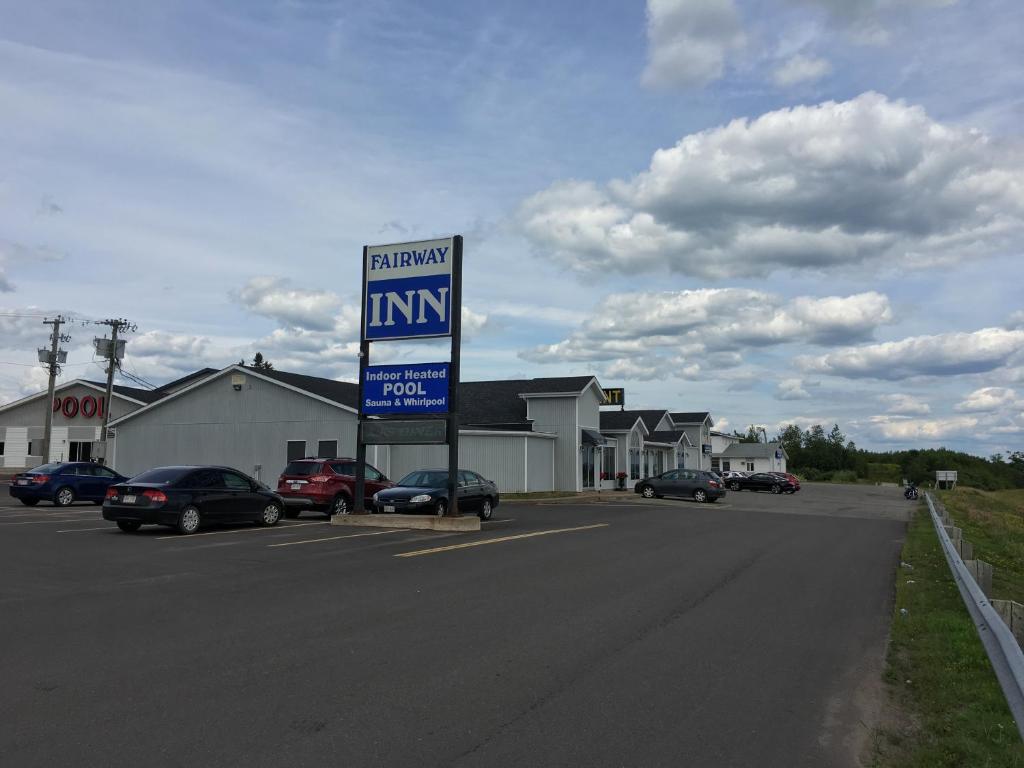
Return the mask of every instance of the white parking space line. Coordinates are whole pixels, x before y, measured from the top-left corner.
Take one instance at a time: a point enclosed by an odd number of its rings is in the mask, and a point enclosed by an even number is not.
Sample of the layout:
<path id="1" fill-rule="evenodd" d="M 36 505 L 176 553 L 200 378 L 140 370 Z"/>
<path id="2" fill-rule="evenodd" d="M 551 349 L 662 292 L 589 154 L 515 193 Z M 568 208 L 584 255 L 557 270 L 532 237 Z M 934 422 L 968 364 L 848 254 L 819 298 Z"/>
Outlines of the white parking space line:
<path id="1" fill-rule="evenodd" d="M 323 542 L 343 539 L 372 536 L 376 536 L 402 532 L 406 532 L 411 529 L 398 529 L 394 530 L 380 531 L 367 533 L 351 534 L 308 540 L 267 545 L 269 547 L 281 547 Z"/>
<path id="2" fill-rule="evenodd" d="M 106 526 L 82 529 L 69 529 L 59 530 L 55 533 L 82 532 L 105 530 L 108 531 L 116 530 L 116 525 L 111 524 Z"/>
<path id="3" fill-rule="evenodd" d="M 11 522 L 0 522 L 0 527 L 6 527 L 36 524 L 73 523 L 88 523 L 95 522 L 95 519 L 58 518 L 53 519 Z"/>
<path id="4" fill-rule="evenodd" d="M 171 539 L 183 540 L 199 537 L 235 534 L 245 532 L 275 532 L 280 533 L 283 528 L 275 526 L 252 526 L 254 527 L 241 528 L 226 530 L 218 530 L 186 535 L 176 534 L 154 537 L 158 540 Z M 286 523 L 282 522 L 280 525 L 287 529 L 317 525 L 321 526 L 330 524 L 324 520 L 323 522 L 296 523 Z"/>
<path id="5" fill-rule="evenodd" d="M 482 524 L 493 524 L 511 522 L 515 521 L 515 518 L 505 518 L 503 519 L 494 519 L 483 521 L 482 520 Z"/>

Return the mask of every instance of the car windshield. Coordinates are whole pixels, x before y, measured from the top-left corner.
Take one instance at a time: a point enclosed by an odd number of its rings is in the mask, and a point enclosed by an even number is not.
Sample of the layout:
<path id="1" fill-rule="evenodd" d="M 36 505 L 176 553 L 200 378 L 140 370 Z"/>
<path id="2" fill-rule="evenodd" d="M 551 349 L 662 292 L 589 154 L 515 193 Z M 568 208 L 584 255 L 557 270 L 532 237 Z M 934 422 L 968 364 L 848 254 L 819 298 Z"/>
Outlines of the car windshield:
<path id="1" fill-rule="evenodd" d="M 307 476 L 319 474 L 321 465 L 317 462 L 293 461 L 287 465 L 283 473 L 284 475 L 297 476 Z"/>
<path id="2" fill-rule="evenodd" d="M 50 463 L 48 464 L 40 465 L 28 471 L 27 474 L 46 474 L 55 472 L 65 465 L 61 463 Z"/>
<path id="3" fill-rule="evenodd" d="M 144 472 L 131 478 L 130 482 L 135 483 L 160 484 L 168 484 L 174 482 L 188 472 L 189 470 L 185 468 L 156 468 Z"/>
<path id="4" fill-rule="evenodd" d="M 448 481 L 448 473 L 443 471 L 414 471 L 407 475 L 398 482 L 399 486 L 409 487 L 430 488 L 438 488 L 446 486 Z"/>

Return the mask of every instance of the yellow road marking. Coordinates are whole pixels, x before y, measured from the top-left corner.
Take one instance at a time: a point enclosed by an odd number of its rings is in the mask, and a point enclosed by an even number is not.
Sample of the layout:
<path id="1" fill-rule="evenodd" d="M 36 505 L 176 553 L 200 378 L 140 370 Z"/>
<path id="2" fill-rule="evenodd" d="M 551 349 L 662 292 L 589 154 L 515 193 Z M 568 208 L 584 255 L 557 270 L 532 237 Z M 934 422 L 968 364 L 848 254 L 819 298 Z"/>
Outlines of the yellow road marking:
<path id="1" fill-rule="evenodd" d="M 580 531 L 608 527 L 609 523 L 603 523 L 577 527 L 548 530 L 488 539 L 484 540 L 415 551 L 397 554 L 394 556 L 405 558 L 437 553 L 522 539 L 560 533 Z"/>
<path id="2" fill-rule="evenodd" d="M 301 541 L 280 543 L 266 546 L 270 547 L 281 547 L 320 542 L 351 538 L 381 535 L 408 531 L 410 529 L 393 530 L 354 534 L 351 534 Z"/>
<path id="3" fill-rule="evenodd" d="M 204 536 L 234 534 L 244 532 L 261 531 L 265 532 L 282 530 L 274 526 L 260 526 L 254 525 L 253 527 L 197 533 L 184 536 L 180 534 L 169 535 L 154 537 L 158 540 L 192 538 Z M 309 523 L 287 524 L 281 523 L 287 528 L 304 527 L 314 525 L 327 525 L 330 523 L 324 522 L 311 522 Z"/>

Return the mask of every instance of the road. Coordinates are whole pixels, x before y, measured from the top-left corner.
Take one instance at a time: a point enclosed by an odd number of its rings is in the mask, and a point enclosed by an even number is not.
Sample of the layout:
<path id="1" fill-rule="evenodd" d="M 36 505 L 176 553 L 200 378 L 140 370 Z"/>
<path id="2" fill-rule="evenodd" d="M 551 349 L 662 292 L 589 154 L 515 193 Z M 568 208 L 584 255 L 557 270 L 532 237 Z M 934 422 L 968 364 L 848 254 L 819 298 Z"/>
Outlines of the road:
<path id="1" fill-rule="evenodd" d="M 893 581 L 908 510 L 898 489 L 811 485 L 793 497 L 734 492 L 717 505 L 612 494 L 601 504 L 502 504 L 481 533 L 462 534 L 338 528 L 306 516 L 273 529 L 225 528 L 185 538 L 158 528 L 127 536 L 99 519 L 98 508 L 0 507 L 0 760 L 3 766 L 651 766 L 855 766 L 878 700 Z"/>

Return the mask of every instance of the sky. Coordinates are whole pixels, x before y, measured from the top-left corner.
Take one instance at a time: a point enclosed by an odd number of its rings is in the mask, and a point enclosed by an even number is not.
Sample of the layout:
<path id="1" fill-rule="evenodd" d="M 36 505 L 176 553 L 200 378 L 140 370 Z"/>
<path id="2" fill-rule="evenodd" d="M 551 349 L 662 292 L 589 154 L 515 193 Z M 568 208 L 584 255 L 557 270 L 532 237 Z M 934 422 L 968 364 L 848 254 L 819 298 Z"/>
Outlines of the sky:
<path id="1" fill-rule="evenodd" d="M 279 369 L 353 380 L 357 370 L 361 247 L 459 234 L 465 237 L 463 378 L 469 380 L 594 374 L 605 387 L 624 387 L 627 407 L 710 412 L 720 430 L 837 423 L 857 445 L 881 450 L 945 446 L 985 456 L 1024 449 L 1024 120 L 1024 5 L 1015 0 L 601 0 L 579 3 L 511 1 L 188 0 L 140 3 L 123 0 L 0 0 L 0 398 L 6 402 L 45 388 L 46 373 L 35 361 L 56 312 L 71 318 L 63 379 L 104 377 L 91 346 L 101 318 L 130 319 L 125 372 L 154 384 L 261 353 Z M 443 360 L 444 343 L 375 343 L 374 363 Z"/>

